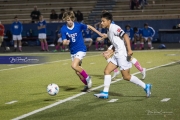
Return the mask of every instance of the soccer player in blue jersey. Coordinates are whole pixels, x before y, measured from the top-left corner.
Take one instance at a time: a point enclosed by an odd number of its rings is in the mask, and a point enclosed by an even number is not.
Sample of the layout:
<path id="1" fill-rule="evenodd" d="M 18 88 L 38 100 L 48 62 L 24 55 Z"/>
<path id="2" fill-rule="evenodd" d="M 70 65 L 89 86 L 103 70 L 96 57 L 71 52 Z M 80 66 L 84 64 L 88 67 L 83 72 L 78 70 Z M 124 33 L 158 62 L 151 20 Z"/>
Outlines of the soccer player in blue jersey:
<path id="1" fill-rule="evenodd" d="M 145 22 L 144 27 L 142 30 L 142 38 L 145 44 L 145 42 L 148 42 L 148 47 L 149 49 L 153 49 L 152 44 L 152 40 L 155 34 L 155 30 L 146 23 Z M 144 49 L 144 44 L 143 47 Z"/>
<path id="2" fill-rule="evenodd" d="M 84 40 L 85 44 L 88 43 L 87 50 L 88 52 L 90 47 L 91 46 L 93 41 L 91 37 L 92 33 L 92 31 L 88 29 L 84 30 L 83 31 Z"/>
<path id="3" fill-rule="evenodd" d="M 11 32 L 13 36 L 14 46 L 14 52 L 16 52 L 17 48 L 17 41 L 18 43 L 19 50 L 21 53 L 22 49 L 22 45 L 21 41 L 22 39 L 22 35 L 21 35 L 23 30 L 23 26 L 21 22 L 19 21 L 17 16 L 15 16 L 14 19 L 15 21 L 12 23 L 11 28 Z"/>
<path id="4" fill-rule="evenodd" d="M 72 62 L 71 66 L 73 70 L 74 69 L 76 73 L 79 77 L 81 80 L 85 85 L 84 89 L 81 91 L 86 92 L 92 86 L 92 82 L 90 77 L 86 72 L 79 64 L 82 60 L 84 56 L 85 58 L 86 52 L 86 47 L 83 39 L 82 30 L 90 29 L 91 30 L 95 32 L 101 36 L 103 36 L 103 34 L 102 34 L 93 27 L 92 26 L 79 23 L 74 22 L 75 18 L 74 14 L 71 12 L 65 12 L 63 16 L 63 20 L 67 22 L 67 24 L 62 26 L 61 31 L 62 38 L 64 46 L 65 45 L 69 45 L 70 52 L 71 54 Z"/>
<path id="5" fill-rule="evenodd" d="M 48 45 L 46 39 L 46 21 L 44 20 L 42 15 L 40 15 L 39 18 L 40 21 L 38 23 L 38 33 L 39 31 L 38 37 L 41 43 L 41 50 L 43 51 L 47 50 L 45 51 L 50 51 L 48 49 Z"/>

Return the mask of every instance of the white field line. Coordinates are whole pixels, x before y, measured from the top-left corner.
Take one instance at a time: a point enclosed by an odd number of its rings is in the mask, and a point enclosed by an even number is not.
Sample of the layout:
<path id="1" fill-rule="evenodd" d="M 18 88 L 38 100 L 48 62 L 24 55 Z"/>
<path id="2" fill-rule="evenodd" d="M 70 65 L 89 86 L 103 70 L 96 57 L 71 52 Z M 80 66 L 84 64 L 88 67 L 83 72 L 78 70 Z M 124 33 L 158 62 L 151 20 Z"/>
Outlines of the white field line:
<path id="1" fill-rule="evenodd" d="M 72 60 L 70 59 L 64 59 L 66 60 L 61 60 L 48 62 L 38 64 L 28 65 L 17 67 L 4 69 L 1 69 L 0 72 L 3 71 L 12 70 L 16 69 L 29 67 L 41 65 L 53 63 L 65 61 Z M 87 56 L 84 58 L 90 57 L 99 56 L 99 53 L 98 55 Z"/>
<path id="2" fill-rule="evenodd" d="M 19 120 L 27 117 L 37 113 L 53 107 L 66 102 L 78 97 L 83 95 L 86 94 L 87 94 L 87 92 L 83 92 L 78 94 L 77 94 L 63 100 L 61 100 L 57 102 L 52 104 L 39 109 L 33 111 L 28 113 L 12 119 L 13 120 Z M 167 64 L 162 65 L 147 69 L 147 71 L 159 68 L 165 66 L 170 65 L 178 62 L 172 62 Z M 97 87 L 91 89 L 92 91 L 103 87 L 105 85 L 101 85 Z M 119 81 L 123 79 L 118 79 L 117 80 L 110 82 L 112 83 L 110 84 L 115 83 Z M 138 74 L 141 72 L 137 72 L 132 75 L 134 75 Z"/>

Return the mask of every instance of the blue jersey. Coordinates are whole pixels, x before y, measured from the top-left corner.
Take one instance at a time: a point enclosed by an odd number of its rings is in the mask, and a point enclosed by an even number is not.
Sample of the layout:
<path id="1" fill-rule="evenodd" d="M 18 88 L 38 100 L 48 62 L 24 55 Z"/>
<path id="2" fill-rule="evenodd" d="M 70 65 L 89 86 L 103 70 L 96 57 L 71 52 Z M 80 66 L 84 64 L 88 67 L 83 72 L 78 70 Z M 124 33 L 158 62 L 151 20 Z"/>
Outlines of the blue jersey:
<path id="1" fill-rule="evenodd" d="M 23 27 L 21 23 L 22 22 L 17 21 L 19 22 L 13 22 L 11 26 L 11 33 L 14 35 L 21 35 L 22 31 L 23 31 Z"/>
<path id="2" fill-rule="evenodd" d="M 154 37 L 155 33 L 155 30 L 151 27 L 146 28 L 148 29 L 144 28 L 142 30 L 142 36 L 145 37 Z"/>
<path id="3" fill-rule="evenodd" d="M 128 29 L 130 30 L 125 29 L 124 32 L 128 35 L 131 40 L 132 40 L 132 39 L 134 36 L 133 37 L 134 33 L 134 32 L 132 28 Z"/>
<path id="4" fill-rule="evenodd" d="M 71 55 L 72 54 L 75 54 L 80 51 L 85 52 L 86 52 L 86 47 L 84 43 L 82 32 L 82 31 L 87 29 L 87 25 L 74 22 L 74 25 L 72 29 L 70 27 L 69 29 L 67 25 L 63 25 L 61 29 L 62 40 L 70 40 L 69 46 L 70 50 Z"/>
<path id="5" fill-rule="evenodd" d="M 91 38 L 91 30 L 87 29 L 83 31 L 84 38 Z"/>
<path id="6" fill-rule="evenodd" d="M 38 27 L 43 26 L 47 27 L 46 26 L 46 21 L 44 19 L 43 21 L 39 21 L 38 23 Z M 46 28 L 43 28 L 38 30 L 39 33 L 43 33 L 46 34 Z"/>

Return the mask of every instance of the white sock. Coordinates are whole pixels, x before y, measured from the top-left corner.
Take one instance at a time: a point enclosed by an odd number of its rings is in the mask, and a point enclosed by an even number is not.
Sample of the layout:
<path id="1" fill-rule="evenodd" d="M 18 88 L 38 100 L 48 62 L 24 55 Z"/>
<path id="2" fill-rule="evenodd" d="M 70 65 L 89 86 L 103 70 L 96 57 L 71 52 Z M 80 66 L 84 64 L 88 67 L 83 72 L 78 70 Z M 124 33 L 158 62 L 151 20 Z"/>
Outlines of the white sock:
<path id="1" fill-rule="evenodd" d="M 142 87 L 144 90 L 146 86 L 147 85 L 135 76 L 131 75 L 131 77 L 130 82 L 131 82 Z"/>
<path id="2" fill-rule="evenodd" d="M 134 64 L 138 61 L 137 60 L 136 58 L 132 58 L 131 63 Z"/>
<path id="3" fill-rule="evenodd" d="M 104 88 L 103 92 L 108 92 L 109 90 L 110 85 L 111 81 L 111 75 L 105 75 L 104 78 Z"/>

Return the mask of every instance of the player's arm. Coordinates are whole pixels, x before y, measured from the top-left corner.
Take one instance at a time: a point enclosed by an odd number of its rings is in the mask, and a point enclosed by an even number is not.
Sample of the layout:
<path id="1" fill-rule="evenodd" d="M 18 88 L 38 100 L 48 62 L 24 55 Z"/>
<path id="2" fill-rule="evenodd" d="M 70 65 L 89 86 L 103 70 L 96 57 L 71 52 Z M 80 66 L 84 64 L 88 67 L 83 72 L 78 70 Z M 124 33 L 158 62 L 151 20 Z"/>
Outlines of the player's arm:
<path id="1" fill-rule="evenodd" d="M 88 29 L 89 29 L 95 32 L 102 37 L 105 35 L 103 34 L 97 30 L 92 26 L 91 25 L 87 25 Z"/>
<path id="2" fill-rule="evenodd" d="M 104 53 L 103 51 L 103 56 L 107 59 L 111 57 L 114 53 L 114 49 L 113 45 L 110 45 L 106 51 Z"/>

